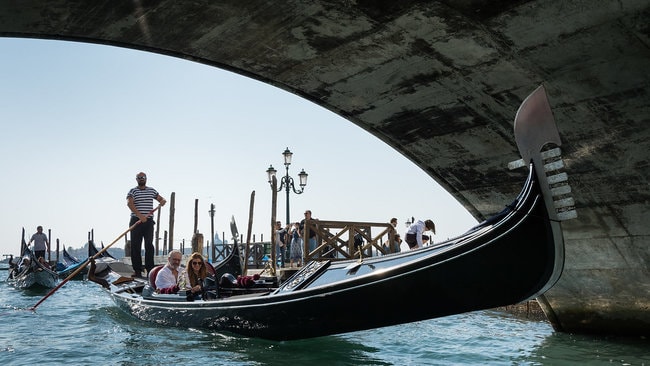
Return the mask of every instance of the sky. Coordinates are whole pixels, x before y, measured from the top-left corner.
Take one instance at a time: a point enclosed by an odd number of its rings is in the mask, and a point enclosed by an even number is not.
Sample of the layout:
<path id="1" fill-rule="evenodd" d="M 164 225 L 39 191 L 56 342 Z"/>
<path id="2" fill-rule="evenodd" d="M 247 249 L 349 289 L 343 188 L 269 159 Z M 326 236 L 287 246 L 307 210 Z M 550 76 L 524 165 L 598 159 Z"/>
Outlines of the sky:
<path id="1" fill-rule="evenodd" d="M 398 232 L 405 233 L 407 218 L 432 219 L 436 224 L 435 243 L 462 233 L 477 221 L 429 176 L 402 155 L 367 132 L 330 111 L 283 90 L 228 71 L 172 57 L 102 45 L 47 40 L 0 38 L 0 169 L 4 194 L 0 208 L 0 255 L 19 252 L 23 227 L 27 240 L 41 224 L 53 243 L 75 248 L 82 248 L 92 230 L 95 242 L 123 249 L 124 238 L 115 241 L 128 228 L 129 210 L 126 205 L 126 192 L 136 185 L 135 176 L 140 171 L 147 173 L 149 184 L 168 200 L 175 191 L 174 247 L 178 249 L 183 239 L 189 248 L 194 228 L 195 203 L 198 199 L 198 230 L 210 241 L 210 204 L 215 204 L 214 231 L 230 239 L 229 221 L 234 216 L 240 232 L 246 238 L 251 194 L 255 192 L 252 232 L 257 240 L 270 238 L 272 193 L 267 178 L 266 169 L 272 164 L 281 176 L 285 174 L 282 152 L 288 147 L 294 154 L 288 173 L 297 181 L 302 168 L 309 174 L 304 194 L 290 194 L 290 220 L 301 221 L 305 209 L 312 210 L 314 219 L 387 223 L 392 216 L 398 218 Z M 277 218 L 285 223 L 285 191 L 277 195 Z M 169 204 L 161 209 L 160 236 L 169 228 Z"/>

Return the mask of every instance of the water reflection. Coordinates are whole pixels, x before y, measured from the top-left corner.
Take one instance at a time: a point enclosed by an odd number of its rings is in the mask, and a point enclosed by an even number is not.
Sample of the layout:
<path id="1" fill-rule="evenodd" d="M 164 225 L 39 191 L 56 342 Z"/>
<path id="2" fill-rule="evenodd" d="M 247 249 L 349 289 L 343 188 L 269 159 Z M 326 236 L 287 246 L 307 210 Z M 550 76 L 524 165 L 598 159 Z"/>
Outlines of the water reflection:
<path id="1" fill-rule="evenodd" d="M 650 341 L 645 337 L 609 337 L 560 333 L 554 333 L 549 336 L 545 337 L 542 343 L 534 349 L 532 353 L 526 360 L 542 365 L 564 364 L 597 365 L 650 365 Z"/>
<path id="2" fill-rule="evenodd" d="M 107 309 L 106 317 L 122 324 L 117 332 L 123 336 L 120 342 L 122 350 L 119 354 L 119 359 L 112 359 L 124 365 L 137 364 L 160 364 L 170 362 L 195 363 L 197 357 L 208 357 L 213 360 L 220 360 L 219 365 L 285 365 L 289 364 L 306 365 L 389 365 L 393 363 L 382 361 L 380 357 L 375 357 L 379 350 L 374 347 L 339 337 L 329 337 L 287 342 L 276 342 L 202 330 L 174 328 L 143 323 L 129 316 L 120 314 Z"/>

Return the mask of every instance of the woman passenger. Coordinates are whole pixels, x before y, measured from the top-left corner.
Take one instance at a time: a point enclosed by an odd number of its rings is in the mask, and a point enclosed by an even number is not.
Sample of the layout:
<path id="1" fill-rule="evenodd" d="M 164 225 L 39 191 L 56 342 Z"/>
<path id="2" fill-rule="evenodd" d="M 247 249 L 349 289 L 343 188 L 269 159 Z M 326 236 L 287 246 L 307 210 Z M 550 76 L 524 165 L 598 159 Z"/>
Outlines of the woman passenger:
<path id="1" fill-rule="evenodd" d="M 188 296 L 196 297 L 200 297 L 202 293 L 202 287 L 203 281 L 207 276 L 207 267 L 201 254 L 197 252 L 193 252 L 190 256 L 187 262 L 185 270 L 183 271 L 179 280 L 179 287 L 181 291 L 189 291 Z"/>

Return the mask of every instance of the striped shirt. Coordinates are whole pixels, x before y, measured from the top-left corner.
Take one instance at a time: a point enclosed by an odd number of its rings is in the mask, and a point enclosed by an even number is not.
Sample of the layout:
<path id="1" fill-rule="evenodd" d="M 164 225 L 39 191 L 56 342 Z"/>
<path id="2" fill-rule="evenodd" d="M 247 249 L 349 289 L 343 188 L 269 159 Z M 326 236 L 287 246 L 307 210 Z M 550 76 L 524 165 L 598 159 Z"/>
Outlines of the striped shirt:
<path id="1" fill-rule="evenodd" d="M 129 191 L 127 195 L 127 199 L 132 198 L 135 206 L 139 212 L 143 215 L 152 211 L 153 209 L 153 200 L 157 198 L 159 194 L 154 188 L 146 186 L 144 190 L 137 187 L 133 188 Z M 131 215 L 133 218 L 136 214 L 132 212 Z M 153 218 L 153 215 L 148 216 Z"/>

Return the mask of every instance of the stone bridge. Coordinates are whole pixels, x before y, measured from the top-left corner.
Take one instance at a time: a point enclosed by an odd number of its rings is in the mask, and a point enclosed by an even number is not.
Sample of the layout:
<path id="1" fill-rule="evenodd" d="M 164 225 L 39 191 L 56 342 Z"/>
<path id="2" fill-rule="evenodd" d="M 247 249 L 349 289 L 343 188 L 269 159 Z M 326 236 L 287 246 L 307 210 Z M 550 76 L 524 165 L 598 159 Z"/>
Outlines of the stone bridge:
<path id="1" fill-rule="evenodd" d="M 562 279 L 545 296 L 555 318 L 556 329 L 564 331 L 633 334 L 647 334 L 650 327 L 649 157 L 650 125 L 650 3 L 646 0 L 591 1 L 537 0 L 491 1 L 486 0 L 390 1 L 377 0 L 297 1 L 136 0 L 132 1 L 86 0 L 8 0 L 0 2 L 0 36 L 40 38 L 98 43 L 170 55 L 239 73 L 297 94 L 348 119 L 412 160 L 445 188 L 479 220 L 498 211 L 518 193 L 525 171 L 508 171 L 507 163 L 518 158 L 512 131 L 513 118 L 521 101 L 541 83 L 546 86 L 563 142 L 564 155 L 579 218 L 564 223 L 567 262 Z"/>

